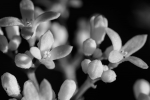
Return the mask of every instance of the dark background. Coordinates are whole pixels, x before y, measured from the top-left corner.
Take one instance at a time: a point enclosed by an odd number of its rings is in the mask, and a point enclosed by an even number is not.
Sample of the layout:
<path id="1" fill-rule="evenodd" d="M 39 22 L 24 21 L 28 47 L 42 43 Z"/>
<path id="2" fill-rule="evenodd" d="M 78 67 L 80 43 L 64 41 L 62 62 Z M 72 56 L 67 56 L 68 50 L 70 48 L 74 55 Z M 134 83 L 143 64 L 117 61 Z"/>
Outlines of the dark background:
<path id="1" fill-rule="evenodd" d="M 125 43 L 132 37 L 139 34 L 147 34 L 149 35 L 150 31 L 150 20 L 149 16 L 150 10 L 149 11 L 150 4 L 150 0 L 149 2 L 144 0 L 111 0 L 113 1 L 107 0 L 83 0 L 83 4 L 82 8 L 78 9 L 70 8 L 70 16 L 66 24 L 68 29 L 70 38 L 74 38 L 75 34 L 74 35 L 77 25 L 77 20 L 82 17 L 88 18 L 89 19 L 93 14 L 98 13 L 99 13 L 105 16 L 108 20 L 108 26 L 118 32 L 120 36 L 122 39 L 123 44 Z M 147 70 L 141 69 L 132 64 L 128 62 L 121 63 L 119 67 L 115 69 L 115 71 L 117 75 L 117 79 L 114 83 L 107 84 L 101 81 L 97 82 L 97 88 L 96 90 L 92 89 L 88 90 L 85 94 L 85 100 L 91 100 L 91 99 L 95 100 L 99 99 L 100 100 L 104 100 L 102 99 L 108 100 L 112 99 L 113 100 L 120 100 L 124 99 L 129 100 L 135 100 L 133 93 L 133 85 L 136 80 L 139 79 L 143 78 L 149 81 L 150 81 L 150 71 L 148 68 Z M 22 89 L 24 83 L 27 79 L 27 77 L 25 73 L 23 73 L 27 71 L 16 67 L 14 63 L 9 57 L 4 54 L 0 52 L 0 75 L 1 75 L 6 72 L 10 72 L 11 74 L 15 75 L 20 85 L 21 89 Z M 48 70 L 44 67 L 39 67 L 36 73 L 38 81 L 41 82 L 42 79 L 45 78 L 49 80 L 57 96 L 60 86 L 63 81 L 60 73 L 55 71 L 53 72 L 52 70 Z M 20 0 L 2 0 L 0 3 L 0 18 L 8 16 L 12 16 L 16 17 L 21 18 L 21 16 L 19 8 L 19 4 Z M 134 54 L 133 55 L 138 57 L 142 59 L 149 65 L 150 65 L 150 52 L 149 54 L 150 48 L 150 42 L 149 37 L 148 35 L 148 39 L 146 43 L 143 48 Z M 86 77 L 81 70 L 78 71 L 79 85 L 81 85 L 83 81 Z M 3 97 L 3 100 L 9 98 L 3 89 L 1 85 L 0 87 L 1 92 L 1 100 Z M 104 45 L 102 46 L 105 48 L 110 45 Z M 107 41 L 109 42 L 103 42 L 105 43 L 109 43 L 110 44 L 110 40 Z M 139 13 L 141 11 L 145 13 L 140 14 Z M 25 44 L 22 48 L 26 48 Z M 73 40 L 69 42 L 73 43 Z M 39 5 L 37 4 L 35 3 L 35 5 Z M 83 76 L 83 78 L 79 77 Z"/>

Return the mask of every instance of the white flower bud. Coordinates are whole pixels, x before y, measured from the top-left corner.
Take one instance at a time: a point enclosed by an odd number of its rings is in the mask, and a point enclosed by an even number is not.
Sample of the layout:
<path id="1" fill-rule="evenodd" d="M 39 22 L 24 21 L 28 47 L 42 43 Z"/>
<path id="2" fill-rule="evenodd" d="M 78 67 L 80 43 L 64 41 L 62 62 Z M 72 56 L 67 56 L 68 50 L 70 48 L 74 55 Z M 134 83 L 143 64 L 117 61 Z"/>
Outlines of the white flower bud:
<path id="1" fill-rule="evenodd" d="M 58 95 L 58 99 L 61 100 L 70 100 L 74 93 L 75 93 L 76 87 L 76 83 L 72 80 L 65 80 L 61 87 L 59 92 Z"/>
<path id="2" fill-rule="evenodd" d="M 109 62 L 113 63 L 117 63 L 121 61 L 123 59 L 123 55 L 118 51 L 115 50 L 111 51 L 108 58 Z"/>
<path id="3" fill-rule="evenodd" d="M 95 79 L 101 77 L 101 76 L 103 72 L 103 66 L 100 60 L 94 60 L 90 62 L 88 68 L 87 73 L 88 73 L 90 78 L 94 80 Z"/>
<path id="4" fill-rule="evenodd" d="M 133 88 L 135 97 L 138 98 L 139 94 L 142 93 L 148 95 L 149 95 L 150 91 L 150 86 L 149 82 L 143 79 L 139 79 L 141 80 L 137 80 L 134 85 Z"/>
<path id="5" fill-rule="evenodd" d="M 112 70 L 106 70 L 108 71 L 104 71 L 101 77 L 102 81 L 108 83 L 112 82 L 116 80 L 116 73 Z"/>
<path id="6" fill-rule="evenodd" d="M 96 49 L 94 53 L 93 52 L 93 57 L 96 58 L 100 58 L 102 56 L 102 52 L 101 49 L 97 48 Z"/>
<path id="7" fill-rule="evenodd" d="M 20 34 L 19 30 L 19 26 L 8 26 L 10 27 L 6 27 L 6 32 L 9 39 L 10 40 L 15 36 L 19 36 Z"/>
<path id="8" fill-rule="evenodd" d="M 81 62 L 81 66 L 84 73 L 87 73 L 88 66 L 91 61 L 90 59 L 85 59 Z"/>
<path id="9" fill-rule="evenodd" d="M 29 56 L 25 54 L 19 54 L 21 53 L 17 54 L 15 57 L 15 61 L 16 65 L 17 66 L 21 68 L 28 69 L 32 66 L 32 60 Z"/>
<path id="10" fill-rule="evenodd" d="M 7 72 L 8 73 L 4 73 L 1 78 L 2 84 L 2 85 L 4 89 L 7 93 L 9 96 L 19 96 L 20 94 L 20 88 L 17 82 L 17 80 L 14 75 L 11 74 Z"/>
<path id="11" fill-rule="evenodd" d="M 96 49 L 96 44 L 95 40 L 94 40 L 90 38 L 86 39 L 83 43 L 83 53 L 88 56 L 92 55 Z"/>
<path id="12" fill-rule="evenodd" d="M 8 45 L 9 50 L 14 50 L 18 49 L 19 46 L 21 42 L 21 37 L 19 36 L 14 36 L 10 41 Z"/>

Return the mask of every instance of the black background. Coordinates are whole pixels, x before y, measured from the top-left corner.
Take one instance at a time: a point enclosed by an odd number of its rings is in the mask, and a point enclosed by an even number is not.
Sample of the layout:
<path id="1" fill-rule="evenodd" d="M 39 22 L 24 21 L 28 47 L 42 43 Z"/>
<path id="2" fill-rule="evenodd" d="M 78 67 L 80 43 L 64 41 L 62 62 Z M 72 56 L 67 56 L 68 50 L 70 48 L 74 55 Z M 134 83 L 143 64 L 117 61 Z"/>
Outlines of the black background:
<path id="1" fill-rule="evenodd" d="M 141 22 L 137 19 L 140 18 L 136 15 L 136 11 L 141 8 L 145 6 L 150 7 L 150 0 L 149 2 L 144 0 L 111 0 L 83 0 L 83 4 L 82 8 L 78 9 L 70 8 L 70 16 L 66 24 L 70 34 L 69 33 L 70 38 L 74 38 L 77 25 L 77 20 L 82 17 L 88 18 L 89 19 L 93 14 L 98 13 L 99 13 L 105 16 L 108 20 L 108 26 L 118 32 L 120 36 L 122 39 L 123 44 L 132 37 L 139 34 L 147 34 L 149 35 L 150 29 L 150 24 L 140 23 Z M 84 94 L 85 98 L 85 100 L 97 100 L 97 99 L 101 100 L 105 99 L 106 100 L 120 100 L 124 99 L 129 100 L 135 100 L 133 93 L 133 85 L 136 80 L 139 79 L 143 78 L 149 81 L 150 81 L 150 71 L 148 68 L 147 70 L 141 69 L 132 64 L 128 62 L 121 63 L 119 67 L 115 69 L 116 75 L 117 73 L 117 78 L 115 82 L 108 84 L 110 83 L 107 84 L 101 81 L 97 82 L 97 89 L 90 89 Z M 27 75 L 23 72 L 27 71 L 16 67 L 14 63 L 9 57 L 4 54 L 0 52 L 0 77 L 3 73 L 8 72 L 9 72 L 14 75 L 15 75 L 20 85 L 21 89 L 22 89 L 24 83 L 27 79 Z M 45 78 L 49 80 L 57 96 L 60 86 L 63 81 L 60 73 L 56 71 L 51 70 L 47 70 L 44 66 L 40 66 L 37 71 L 36 73 L 38 81 L 41 82 L 42 79 Z M 19 4 L 20 0 L 1 0 L 0 5 L 0 18 L 8 16 L 12 16 L 16 17 L 21 18 L 21 16 L 19 8 Z M 143 48 L 134 54 L 133 55 L 138 57 L 142 59 L 149 65 L 150 65 L 150 52 L 149 54 L 150 48 L 150 42 L 149 37 L 148 35 L 148 39 L 146 43 Z M 86 80 L 86 76 L 80 69 L 77 74 L 78 74 L 79 82 L 80 86 L 85 78 Z M 1 85 L 0 88 L 1 92 L 1 99 L 5 100 L 9 98 L 3 89 Z M 106 43 L 110 44 L 110 40 L 106 39 Z M 105 48 L 110 45 L 103 45 L 104 49 Z M 25 44 L 22 48 L 26 48 Z M 145 26 L 142 29 L 141 26 Z M 147 19 L 147 23 L 150 21 L 148 20 Z M 143 6 L 141 7 L 141 5 L 145 5 Z M 73 43 L 72 41 L 69 42 Z M 83 76 L 83 78 L 80 77 Z M 150 14 L 150 9 L 149 12 Z"/>

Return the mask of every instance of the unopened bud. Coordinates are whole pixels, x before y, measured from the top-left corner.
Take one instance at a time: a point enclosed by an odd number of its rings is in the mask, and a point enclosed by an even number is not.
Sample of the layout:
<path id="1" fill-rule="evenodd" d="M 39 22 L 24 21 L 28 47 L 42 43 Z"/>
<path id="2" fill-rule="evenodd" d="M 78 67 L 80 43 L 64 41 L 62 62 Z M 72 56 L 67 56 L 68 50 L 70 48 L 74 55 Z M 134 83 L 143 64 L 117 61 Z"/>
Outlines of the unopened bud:
<path id="1" fill-rule="evenodd" d="M 88 39 L 86 39 L 83 43 L 83 53 L 88 56 L 92 55 L 96 49 L 96 44 L 95 40 L 94 40 L 90 38 Z"/>
<path id="2" fill-rule="evenodd" d="M 32 66 L 32 60 L 31 59 L 28 55 L 24 54 L 19 54 L 21 53 L 17 54 L 15 57 L 15 61 L 16 65 L 17 66 L 21 68 L 28 69 Z"/>
<path id="3" fill-rule="evenodd" d="M 76 83 L 72 80 L 65 80 L 61 87 L 59 92 L 58 95 L 58 99 L 61 100 L 70 100 L 74 93 L 75 93 L 76 87 Z"/>
<path id="4" fill-rule="evenodd" d="M 149 82 L 143 79 L 139 79 L 141 80 L 137 80 L 134 85 L 133 88 L 135 97 L 138 98 L 139 94 L 142 93 L 146 95 L 149 95 L 150 91 L 150 86 Z"/>
<path id="5" fill-rule="evenodd" d="M 93 57 L 96 58 L 100 58 L 102 56 L 102 52 L 101 49 L 97 48 L 96 49 L 94 53 L 93 52 Z"/>
<path id="6" fill-rule="evenodd" d="M 88 66 L 91 61 L 90 59 L 85 59 L 81 62 L 81 66 L 84 73 L 87 73 Z"/>
<path id="7" fill-rule="evenodd" d="M 9 96 L 15 96 L 15 97 L 20 95 L 20 88 L 18 84 L 17 80 L 14 75 L 11 74 L 7 72 L 8 73 L 4 73 L 1 78 L 2 84 L 2 85 L 4 89 L 7 93 Z"/>
<path id="8" fill-rule="evenodd" d="M 21 42 L 21 37 L 19 36 L 14 36 L 10 41 L 8 45 L 9 50 L 14 50 L 18 49 L 19 46 Z"/>
<path id="9" fill-rule="evenodd" d="M 88 73 L 90 78 L 94 80 L 95 79 L 101 77 L 101 76 L 103 72 L 103 66 L 100 60 L 94 60 L 89 63 L 87 73 Z"/>
<path id="10" fill-rule="evenodd" d="M 112 70 L 106 70 L 108 71 L 104 71 L 101 77 L 102 81 L 106 83 L 110 83 L 116 80 L 116 73 Z"/>

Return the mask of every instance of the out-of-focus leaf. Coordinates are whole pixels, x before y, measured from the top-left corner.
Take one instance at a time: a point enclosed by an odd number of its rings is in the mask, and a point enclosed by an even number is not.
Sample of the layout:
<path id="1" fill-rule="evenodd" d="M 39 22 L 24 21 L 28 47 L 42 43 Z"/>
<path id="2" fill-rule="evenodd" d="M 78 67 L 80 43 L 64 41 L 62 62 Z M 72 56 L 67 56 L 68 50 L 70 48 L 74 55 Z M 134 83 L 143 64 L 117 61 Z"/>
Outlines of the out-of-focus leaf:
<path id="1" fill-rule="evenodd" d="M 143 94 L 145 93 L 140 93 L 137 100 L 150 100 L 150 99 L 149 95 Z"/>
<path id="2" fill-rule="evenodd" d="M 112 43 L 113 47 L 113 49 L 119 51 L 122 47 L 122 42 L 120 37 L 118 33 L 113 30 L 109 28 L 106 28 L 106 32 L 110 39 Z"/>
<path id="3" fill-rule="evenodd" d="M 50 11 L 48 11 L 38 16 L 35 20 L 33 24 L 35 26 L 36 26 L 43 22 L 52 20 L 57 19 L 60 15 L 61 14 L 56 12 Z"/>
<path id="4" fill-rule="evenodd" d="M 54 42 L 54 38 L 53 35 L 49 29 L 40 39 L 39 44 L 38 42 L 38 46 L 41 52 L 48 51 L 50 50 Z"/>
<path id="5" fill-rule="evenodd" d="M 51 59 L 54 60 L 58 59 L 63 58 L 70 54 L 73 48 L 72 46 L 66 45 L 62 45 L 57 47 L 56 47 L 51 50 Z"/>
<path id="6" fill-rule="evenodd" d="M 125 60 L 129 61 L 138 67 L 144 69 L 148 69 L 149 66 L 141 59 L 137 57 L 131 56 L 129 56 L 129 57 L 125 59 Z"/>
<path id="7" fill-rule="evenodd" d="M 40 100 L 39 97 L 37 90 L 34 85 L 31 81 L 26 81 L 24 84 L 24 91 L 23 89 L 24 99 L 22 100 Z"/>
<path id="8" fill-rule="evenodd" d="M 36 47 L 31 47 L 30 49 L 30 53 L 33 54 L 31 55 L 38 59 L 41 59 L 41 54 L 40 50 Z"/>
<path id="9" fill-rule="evenodd" d="M 47 82 L 49 81 L 45 79 L 41 82 L 40 87 L 40 94 L 43 99 L 44 100 L 52 100 L 53 96 L 53 91 L 51 86 L 49 82 Z"/>
<path id="10" fill-rule="evenodd" d="M 136 36 L 135 36 L 128 41 L 122 48 L 121 51 L 127 52 L 128 53 L 124 56 L 127 57 L 134 53 L 143 47 L 147 39 L 147 35 L 138 35 Z"/>
<path id="11" fill-rule="evenodd" d="M 50 69 L 54 69 L 55 68 L 55 64 L 54 61 L 48 58 L 47 59 L 43 59 L 39 60 L 42 64 L 46 66 L 46 68 Z"/>
<path id="12" fill-rule="evenodd" d="M 34 18 L 34 6 L 32 1 L 30 0 L 22 0 L 20 3 L 20 9 L 22 17 L 24 21 L 29 22 L 33 20 Z"/>
<path id="13" fill-rule="evenodd" d="M 5 36 L 4 35 L 0 35 L 0 50 L 4 53 L 6 53 L 8 50 L 8 42 Z"/>
<path id="14" fill-rule="evenodd" d="M 12 17 L 3 17 L 5 18 L 1 18 L 0 21 L 0 27 L 14 26 L 19 26 L 23 27 L 24 25 L 18 18 Z"/>

